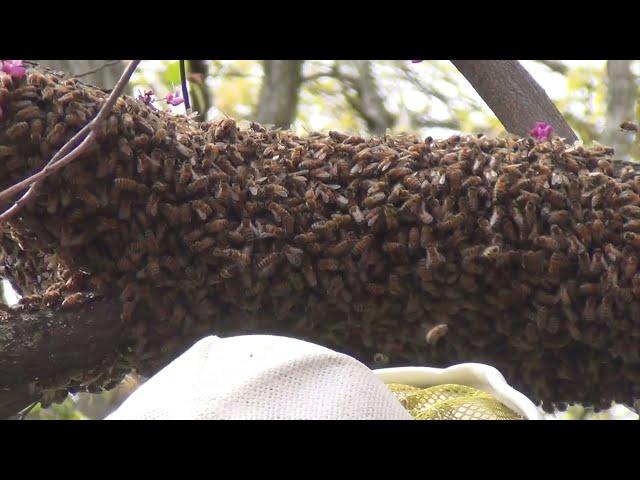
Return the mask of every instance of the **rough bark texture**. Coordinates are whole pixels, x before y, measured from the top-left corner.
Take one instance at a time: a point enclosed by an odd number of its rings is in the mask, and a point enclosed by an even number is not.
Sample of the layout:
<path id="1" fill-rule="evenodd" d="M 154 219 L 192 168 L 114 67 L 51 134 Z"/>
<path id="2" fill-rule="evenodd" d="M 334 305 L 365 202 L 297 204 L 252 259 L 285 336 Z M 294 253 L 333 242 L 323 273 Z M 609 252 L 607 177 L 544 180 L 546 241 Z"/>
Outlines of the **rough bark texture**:
<path id="1" fill-rule="evenodd" d="M 635 117 L 635 110 L 637 91 L 636 81 L 631 69 L 632 60 L 607 60 L 607 108 L 605 126 L 601 142 L 614 147 L 617 157 L 623 159 L 628 157 L 633 134 L 620 130 L 620 124 L 626 121 L 633 121 Z"/>
<path id="2" fill-rule="evenodd" d="M 303 60 L 265 60 L 263 63 L 264 75 L 255 118 L 257 122 L 285 128 L 290 126 L 295 119 L 298 102 L 299 92 L 302 81 L 302 70 Z"/>
<path id="3" fill-rule="evenodd" d="M 357 97 L 347 97 L 350 103 L 358 113 L 365 121 L 370 132 L 376 135 L 381 135 L 385 133 L 387 129 L 392 127 L 395 120 L 393 116 L 387 111 L 372 74 L 371 67 L 371 62 L 368 60 L 355 60 L 351 62 L 355 67 L 357 74 L 351 83 L 357 93 Z"/>
<path id="4" fill-rule="evenodd" d="M 536 122 L 548 122 L 554 129 L 555 133 L 564 138 L 569 144 L 579 139 L 565 120 L 542 88 L 518 61 L 504 60 L 451 60 L 457 69 L 461 72 L 497 117 L 508 132 L 523 137 L 528 136 Z"/>
<path id="5" fill-rule="evenodd" d="M 82 379 L 94 371 L 94 375 L 102 375 L 115 360 L 120 339 L 121 325 L 118 320 L 121 309 L 120 301 L 101 299 L 89 302 L 71 310 L 47 309 L 32 311 L 11 308 L 0 311 L 0 418 L 5 418 L 12 415 L 32 402 L 40 399 L 44 389 L 54 395 L 47 401 L 60 400 L 55 394 L 61 391 L 62 399 L 66 396 L 70 378 L 78 377 L 77 388 L 81 388 Z"/>

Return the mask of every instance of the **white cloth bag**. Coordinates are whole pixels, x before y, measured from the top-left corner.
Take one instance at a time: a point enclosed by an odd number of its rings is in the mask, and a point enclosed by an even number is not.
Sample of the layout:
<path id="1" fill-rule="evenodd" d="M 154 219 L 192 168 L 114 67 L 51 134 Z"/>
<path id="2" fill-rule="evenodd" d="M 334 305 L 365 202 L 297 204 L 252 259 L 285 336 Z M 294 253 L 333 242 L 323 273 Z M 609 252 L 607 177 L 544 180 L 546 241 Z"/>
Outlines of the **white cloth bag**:
<path id="1" fill-rule="evenodd" d="M 408 420 L 412 418 L 382 381 L 367 367 L 353 358 L 311 343 L 286 337 L 262 335 L 249 335 L 225 338 L 211 336 L 203 339 L 146 382 L 123 403 L 107 420 L 144 419 L 350 419 Z"/>

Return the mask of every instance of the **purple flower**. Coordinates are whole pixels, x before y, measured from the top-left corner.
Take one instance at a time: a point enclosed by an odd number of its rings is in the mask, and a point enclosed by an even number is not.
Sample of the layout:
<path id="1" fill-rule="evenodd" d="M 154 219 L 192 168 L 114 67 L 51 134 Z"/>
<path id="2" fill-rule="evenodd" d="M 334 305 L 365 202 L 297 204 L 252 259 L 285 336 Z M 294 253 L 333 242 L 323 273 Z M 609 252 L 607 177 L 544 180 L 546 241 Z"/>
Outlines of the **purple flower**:
<path id="1" fill-rule="evenodd" d="M 22 60 L 2 60 L 2 71 L 10 75 L 14 79 L 19 79 L 25 76 L 26 71 L 22 64 Z"/>
<path id="2" fill-rule="evenodd" d="M 147 105 L 155 109 L 157 108 L 153 105 L 154 100 L 155 101 L 152 97 L 156 94 L 151 90 L 147 90 L 142 94 L 138 94 L 137 98 Z"/>
<path id="3" fill-rule="evenodd" d="M 184 98 L 182 98 L 180 89 L 176 88 L 175 94 L 174 92 L 169 92 L 167 95 L 165 99 L 166 99 L 167 103 L 173 106 L 177 106 L 183 103 L 184 103 Z"/>
<path id="4" fill-rule="evenodd" d="M 530 131 L 530 135 L 540 141 L 545 141 L 549 139 L 553 131 L 553 129 L 551 125 L 545 122 L 536 122 L 536 125 L 534 129 Z"/>

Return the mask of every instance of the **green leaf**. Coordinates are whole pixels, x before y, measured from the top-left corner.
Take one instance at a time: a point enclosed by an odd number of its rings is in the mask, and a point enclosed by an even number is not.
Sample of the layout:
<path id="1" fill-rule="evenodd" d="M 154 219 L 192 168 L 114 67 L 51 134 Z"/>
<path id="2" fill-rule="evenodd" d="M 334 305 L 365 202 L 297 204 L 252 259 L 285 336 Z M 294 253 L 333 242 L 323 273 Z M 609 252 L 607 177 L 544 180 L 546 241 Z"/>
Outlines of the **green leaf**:
<path id="1" fill-rule="evenodd" d="M 179 61 L 177 60 L 169 63 L 163 75 L 163 82 L 165 86 L 168 90 L 172 90 L 172 86 L 177 86 L 181 84 L 180 73 Z"/>

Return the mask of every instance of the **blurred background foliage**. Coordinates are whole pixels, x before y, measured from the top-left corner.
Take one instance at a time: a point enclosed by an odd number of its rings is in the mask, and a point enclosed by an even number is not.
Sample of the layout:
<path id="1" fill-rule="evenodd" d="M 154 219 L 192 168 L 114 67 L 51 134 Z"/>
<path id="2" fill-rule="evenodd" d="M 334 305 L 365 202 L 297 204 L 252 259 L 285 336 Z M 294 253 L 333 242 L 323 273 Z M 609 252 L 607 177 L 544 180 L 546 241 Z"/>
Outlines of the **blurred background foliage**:
<path id="1" fill-rule="evenodd" d="M 425 61 L 418 63 L 403 61 L 266 60 L 262 61 L 232 60 L 187 60 L 189 85 L 193 109 L 200 121 L 229 117 L 292 129 L 302 136 L 313 131 L 338 130 L 353 134 L 370 135 L 409 133 L 440 138 L 457 133 L 504 135 L 504 129 L 471 86 L 448 61 Z M 532 60 L 521 62 L 546 91 L 584 143 L 597 142 L 613 146 L 618 158 L 640 161 L 640 147 L 631 136 L 619 129 L 620 123 L 627 120 L 637 121 L 640 116 L 640 105 L 637 101 L 640 62 L 635 60 L 591 60 L 585 61 Z M 26 419 L 101 419 L 116 408 L 144 379 L 132 373 L 116 389 L 99 395 L 81 394 L 71 396 L 62 404 L 43 410 L 37 406 L 27 415 Z M 159 99 L 180 85 L 179 64 L 177 60 L 144 61 L 132 79 L 128 93 L 135 95 L 151 88 Z M 44 60 L 38 62 L 106 89 L 112 87 L 127 63 L 101 60 Z M 592 410 L 576 405 L 545 418 L 564 419 L 638 419 L 637 415 L 620 405 L 596 415 Z M 4 282 L 4 297 L 7 303 L 14 303 L 17 299 Z M 171 109 L 178 114 L 185 113 L 182 105 Z"/>

